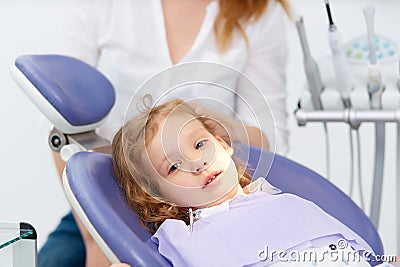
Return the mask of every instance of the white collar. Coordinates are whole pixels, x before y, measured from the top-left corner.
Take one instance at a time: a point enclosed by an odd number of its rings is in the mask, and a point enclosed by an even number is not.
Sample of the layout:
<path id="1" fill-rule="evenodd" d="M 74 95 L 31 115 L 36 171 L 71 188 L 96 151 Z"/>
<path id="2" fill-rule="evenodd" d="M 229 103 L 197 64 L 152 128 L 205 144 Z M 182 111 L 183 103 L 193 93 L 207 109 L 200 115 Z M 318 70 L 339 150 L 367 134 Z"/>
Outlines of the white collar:
<path id="1" fill-rule="evenodd" d="M 230 202 L 234 199 L 244 197 L 246 193 L 247 195 L 252 193 L 261 191 L 272 195 L 277 194 L 282 192 L 281 190 L 273 186 L 263 177 L 260 177 L 253 182 L 243 188 L 244 194 L 239 194 L 232 199 L 227 200 L 217 205 L 210 207 L 195 210 L 193 213 L 194 217 L 194 220 L 198 220 L 204 218 L 221 211 L 229 210 L 229 206 Z"/>

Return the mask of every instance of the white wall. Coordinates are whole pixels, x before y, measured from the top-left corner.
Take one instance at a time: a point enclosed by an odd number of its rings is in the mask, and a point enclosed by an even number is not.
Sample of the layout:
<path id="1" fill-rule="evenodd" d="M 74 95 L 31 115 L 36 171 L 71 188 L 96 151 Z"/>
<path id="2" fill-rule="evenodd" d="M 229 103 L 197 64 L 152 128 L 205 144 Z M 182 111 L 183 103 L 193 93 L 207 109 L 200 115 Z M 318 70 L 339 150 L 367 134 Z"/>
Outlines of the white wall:
<path id="1" fill-rule="evenodd" d="M 9 74 L 9 70 L 18 55 L 33 53 L 45 53 L 50 52 L 55 42 L 54 38 L 56 30 L 55 23 L 57 16 L 53 13 L 57 8 L 58 1 L 48 0 L 31 1 L 25 0 L 2 0 L 0 4 L 0 34 L 1 38 L 0 67 L 0 83 L 1 87 L 0 106 L 1 127 L 0 140 L 0 164 L 1 168 L 0 183 L 0 221 L 25 221 L 31 223 L 38 232 L 39 245 L 44 242 L 49 231 L 55 227 L 61 217 L 68 209 L 68 204 L 63 194 L 51 156 L 46 144 L 47 139 L 38 124 L 40 113 L 16 85 Z"/>
<path id="2" fill-rule="evenodd" d="M 62 215 L 68 210 L 68 204 L 64 197 L 50 153 L 46 145 L 46 138 L 38 125 L 39 112 L 17 87 L 9 75 L 9 69 L 17 55 L 35 53 L 50 53 L 55 43 L 54 37 L 57 31 L 56 22 L 58 17 L 56 13 L 60 0 L 2 0 L 0 4 L 0 31 L 1 41 L 0 64 L 0 83 L 1 87 L 0 110 L 2 126 L 0 136 L 0 221 L 26 221 L 34 225 L 38 231 L 39 245 L 44 243 L 47 235 L 57 224 Z M 293 117 L 293 112 L 305 81 L 300 44 L 294 27 L 289 27 L 289 56 L 290 60 L 288 68 L 288 108 L 290 116 L 289 125 L 291 132 L 291 149 L 289 157 L 322 174 L 325 173 L 323 130 L 321 124 L 310 124 L 305 127 L 298 127 Z M 355 0 L 351 1 L 339 0 L 332 0 L 333 13 L 344 42 L 365 33 L 365 24 L 361 9 L 368 4 L 376 6 L 376 32 L 390 37 L 400 45 L 400 36 L 398 28 L 400 19 L 397 13 L 400 9 L 400 2 L 395 0 Z M 387 161 L 385 175 L 383 204 L 379 231 L 382 236 L 387 254 L 396 254 L 395 192 L 394 151 L 395 140 L 394 127 L 388 128 L 387 145 Z M 327 21 L 323 0 L 292 0 L 296 11 L 304 16 L 309 42 L 315 58 L 319 58 L 329 53 L 327 38 Z M 348 187 L 349 167 L 349 148 L 347 126 L 339 124 L 331 124 L 329 128 L 332 160 L 332 180 L 346 192 Z M 371 182 L 373 155 L 373 129 L 371 125 L 364 125 L 360 130 L 362 145 L 363 173 L 365 177 L 363 189 L 368 193 L 371 189 Z M 365 199 L 369 202 L 369 193 Z"/>

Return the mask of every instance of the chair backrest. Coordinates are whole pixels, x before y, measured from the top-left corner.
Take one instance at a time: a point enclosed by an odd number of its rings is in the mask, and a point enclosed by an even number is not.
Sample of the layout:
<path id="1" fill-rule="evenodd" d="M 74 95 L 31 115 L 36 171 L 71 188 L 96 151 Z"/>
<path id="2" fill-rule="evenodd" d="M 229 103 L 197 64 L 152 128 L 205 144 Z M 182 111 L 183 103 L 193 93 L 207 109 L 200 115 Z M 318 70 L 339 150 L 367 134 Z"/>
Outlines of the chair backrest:
<path id="1" fill-rule="evenodd" d="M 170 263 L 158 253 L 156 245 L 150 239 L 151 235 L 142 227 L 133 211 L 129 209 L 123 194 L 116 181 L 113 171 L 110 155 L 90 152 L 81 152 L 74 155 L 68 162 L 64 179 L 64 186 L 68 196 L 75 210 L 82 210 L 83 214 L 78 214 L 107 256 L 114 262 L 118 259 L 134 266 L 165 266 Z M 246 159 L 245 155 L 249 155 L 248 162 L 255 168 L 253 177 L 267 176 L 268 181 L 285 192 L 292 193 L 314 202 L 331 215 L 346 225 L 362 237 L 372 248 L 375 254 L 383 255 L 383 248 L 381 240 L 373 224 L 358 206 L 346 195 L 330 182 L 316 173 L 286 158 L 252 147 L 249 154 L 244 152 L 250 147 L 242 146 L 237 152 L 238 156 Z"/>
<path id="2" fill-rule="evenodd" d="M 22 90 L 57 129 L 66 134 L 71 134 L 80 133 L 96 129 L 102 124 L 109 113 L 115 102 L 115 92 L 112 84 L 100 71 L 78 59 L 61 55 L 24 55 L 18 57 L 11 69 L 12 76 Z"/>

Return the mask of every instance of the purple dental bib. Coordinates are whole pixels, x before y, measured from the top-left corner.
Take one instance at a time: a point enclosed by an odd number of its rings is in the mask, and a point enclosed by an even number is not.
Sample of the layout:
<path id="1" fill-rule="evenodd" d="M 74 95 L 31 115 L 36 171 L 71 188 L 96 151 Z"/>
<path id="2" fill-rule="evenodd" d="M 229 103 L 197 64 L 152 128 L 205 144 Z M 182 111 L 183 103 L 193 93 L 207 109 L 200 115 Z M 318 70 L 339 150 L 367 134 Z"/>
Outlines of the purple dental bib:
<path id="1" fill-rule="evenodd" d="M 183 221 L 170 219 L 166 220 L 152 237 L 153 241 L 158 244 L 159 252 L 175 266 L 238 266 L 258 264 L 262 263 L 269 264 L 273 259 L 265 254 L 275 251 L 303 250 L 312 247 L 318 247 L 336 243 L 338 239 L 344 239 L 357 251 L 372 250 L 364 240 L 343 224 L 325 212 L 313 203 L 291 194 L 272 195 L 264 192 L 256 192 L 251 194 L 238 196 L 230 201 L 228 210 L 224 210 L 194 222 L 192 234 L 187 226 Z"/>

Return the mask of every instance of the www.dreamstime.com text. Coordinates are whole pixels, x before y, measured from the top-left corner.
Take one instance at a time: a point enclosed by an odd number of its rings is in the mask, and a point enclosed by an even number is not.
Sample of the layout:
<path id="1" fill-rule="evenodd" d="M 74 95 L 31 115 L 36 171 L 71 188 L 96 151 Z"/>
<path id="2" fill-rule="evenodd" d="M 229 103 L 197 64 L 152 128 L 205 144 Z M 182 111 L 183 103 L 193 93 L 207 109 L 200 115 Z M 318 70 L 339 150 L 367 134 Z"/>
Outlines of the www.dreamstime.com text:
<path id="1" fill-rule="evenodd" d="M 263 250 L 258 251 L 258 259 L 261 261 L 268 261 L 272 262 L 276 261 L 287 262 L 321 262 L 325 261 L 338 262 L 360 262 L 364 261 L 383 262 L 388 262 L 395 261 L 396 256 L 392 255 L 375 255 L 369 251 L 364 251 L 358 252 L 352 249 L 347 249 L 348 245 L 347 241 L 343 239 L 339 239 L 335 245 L 327 246 L 326 250 L 316 252 L 312 249 L 300 251 L 296 250 L 272 250 L 265 246 Z"/>

